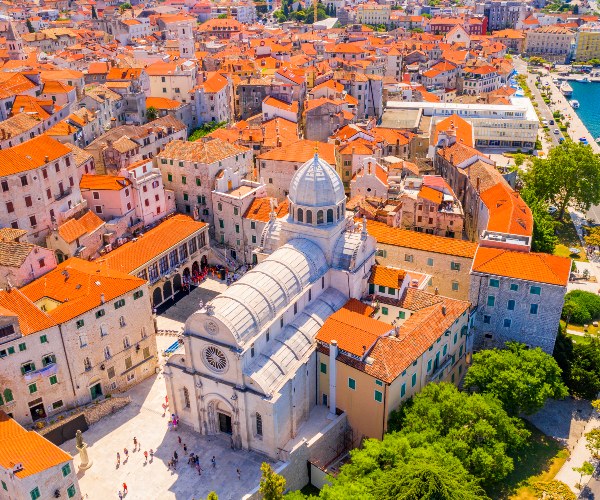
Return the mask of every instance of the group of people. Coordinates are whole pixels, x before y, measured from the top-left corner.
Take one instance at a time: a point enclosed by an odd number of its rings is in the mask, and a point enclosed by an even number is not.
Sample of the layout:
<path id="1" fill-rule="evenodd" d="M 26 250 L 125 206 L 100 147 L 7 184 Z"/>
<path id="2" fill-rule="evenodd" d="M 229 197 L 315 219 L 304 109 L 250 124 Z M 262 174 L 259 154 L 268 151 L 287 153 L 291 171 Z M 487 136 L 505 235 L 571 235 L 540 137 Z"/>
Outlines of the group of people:
<path id="1" fill-rule="evenodd" d="M 153 449 L 150 449 L 149 452 L 145 450 L 143 453 L 145 459 L 144 463 L 148 463 L 148 456 L 150 456 L 150 462 L 154 461 L 153 460 L 154 453 Z M 133 439 L 133 452 L 141 451 L 141 446 L 139 442 L 135 436 Z M 124 459 L 123 464 L 127 463 L 129 456 L 129 451 L 126 447 L 123 449 Z M 121 456 L 118 451 L 116 454 L 116 468 L 119 468 L 121 464 Z"/>

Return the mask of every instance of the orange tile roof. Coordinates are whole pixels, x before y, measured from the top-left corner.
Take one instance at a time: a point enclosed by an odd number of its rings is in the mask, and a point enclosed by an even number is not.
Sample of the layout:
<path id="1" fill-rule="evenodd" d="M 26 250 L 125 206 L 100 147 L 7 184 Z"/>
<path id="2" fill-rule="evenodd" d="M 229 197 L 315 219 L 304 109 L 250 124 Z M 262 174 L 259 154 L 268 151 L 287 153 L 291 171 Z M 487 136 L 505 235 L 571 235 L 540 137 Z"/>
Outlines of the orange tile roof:
<path id="1" fill-rule="evenodd" d="M 254 199 L 246 211 L 243 217 L 251 220 L 255 220 L 263 222 L 268 222 L 270 217 L 271 205 L 270 206 L 271 201 L 276 199 L 269 197 L 262 198 L 258 198 Z M 278 204 L 278 205 L 275 209 L 275 213 L 277 218 L 285 217 L 289 211 L 289 202 L 286 200 Z"/>
<path id="2" fill-rule="evenodd" d="M 441 204 L 443 200 L 443 193 L 430 187 L 422 185 L 420 192 L 418 196 L 425 199 L 437 204 Z"/>
<path id="3" fill-rule="evenodd" d="M 59 142 L 46 135 L 40 135 L 28 141 L 8 149 L 0 150 L 0 176 L 6 176 L 38 168 L 63 156 L 70 154 L 71 150 Z"/>
<path id="4" fill-rule="evenodd" d="M 47 314 L 58 323 L 63 323 L 101 305 L 103 295 L 106 302 L 113 300 L 142 286 L 146 281 L 114 269 L 99 260 L 90 262 L 73 257 L 60 264 L 53 270 L 22 288 L 21 290 L 31 301 L 36 302 L 46 298 L 59 303 L 57 307 L 48 310 Z"/>
<path id="5" fill-rule="evenodd" d="M 373 345 L 381 335 L 385 335 L 394 329 L 392 325 L 374 319 L 346 308 L 341 309 L 329 316 L 317 334 L 316 340 L 330 344 L 332 340 L 337 340 L 339 349 L 343 350 L 356 356 L 362 357 Z"/>
<path id="6" fill-rule="evenodd" d="M 18 317 L 19 325 L 21 332 L 24 336 L 44 330 L 56 325 L 55 321 L 42 311 L 27 297 L 19 290 L 15 288 L 8 290 L 0 290 L 0 307 L 12 312 Z"/>
<path id="7" fill-rule="evenodd" d="M 374 265 L 371 270 L 371 274 L 369 278 L 369 283 L 384 286 L 389 288 L 400 289 L 406 274 L 405 270 L 378 265 Z"/>
<path id="8" fill-rule="evenodd" d="M 351 298 L 343 307 L 348 310 L 365 316 L 371 317 L 375 311 L 375 308 L 357 299 Z"/>
<path id="9" fill-rule="evenodd" d="M 91 233 L 105 223 L 97 215 L 90 211 L 88 212 L 78 219 L 70 219 L 59 226 L 58 232 L 65 242 L 70 243 L 83 235 Z"/>
<path id="10" fill-rule="evenodd" d="M 178 101 L 162 97 L 146 97 L 146 108 L 154 107 L 159 110 L 162 109 L 177 109 L 181 107 L 182 103 Z"/>
<path id="11" fill-rule="evenodd" d="M 226 158 L 245 153 L 250 153 L 247 147 L 236 145 L 218 138 L 214 138 L 211 140 L 204 140 L 202 139 L 192 142 L 180 140 L 171 141 L 165 147 L 157 156 L 157 158 L 169 158 L 184 161 L 188 161 L 209 164 L 216 163 Z"/>
<path id="12" fill-rule="evenodd" d="M 503 276 L 535 282 L 545 283 L 562 286 L 567 285 L 571 267 L 571 259 L 543 253 L 527 253 L 479 246 L 473 262 L 472 272 Z"/>
<path id="13" fill-rule="evenodd" d="M 533 217 L 530 209 L 520 196 L 518 192 L 514 191 L 508 184 L 500 182 L 480 194 L 481 199 L 488 209 L 489 213 L 489 217 L 487 228 L 490 231 L 527 236 L 531 236 L 533 231 Z"/>
<path id="14" fill-rule="evenodd" d="M 268 96 L 263 100 L 263 104 L 275 107 L 283 110 L 292 112 L 297 113 L 298 111 L 298 103 L 299 102 L 295 101 L 290 104 L 270 96 Z"/>
<path id="15" fill-rule="evenodd" d="M 10 470 L 18 463 L 22 464 L 23 469 L 15 474 L 17 478 L 22 479 L 73 460 L 71 456 L 36 432 L 26 430 L 4 412 L 0 410 L 0 465 L 5 469 Z"/>
<path id="16" fill-rule="evenodd" d="M 131 181 L 125 177 L 108 175 L 97 175 L 83 174 L 80 183 L 80 189 L 105 190 L 121 190 L 131 185 Z"/>
<path id="17" fill-rule="evenodd" d="M 130 241 L 114 250 L 98 260 L 104 261 L 108 268 L 128 273 L 132 272 L 178 244 L 186 238 L 204 228 L 207 224 L 195 221 L 190 217 L 182 214 L 178 214 L 167 219 L 134 241 Z"/>
<path id="18" fill-rule="evenodd" d="M 451 131 L 456 134 L 456 141 L 470 147 L 473 147 L 473 129 L 470 123 L 469 123 L 455 113 L 436 124 L 434 133 L 432 139 L 433 140 L 432 144 L 437 145 L 440 132 L 446 132 Z"/>
<path id="19" fill-rule="evenodd" d="M 477 249 L 476 243 L 449 238 L 397 228 L 393 228 L 384 223 L 370 220 L 367 220 L 367 229 L 369 234 L 375 237 L 378 243 L 409 248 L 471 259 L 473 258 Z"/>
<path id="20" fill-rule="evenodd" d="M 315 147 L 318 147 L 318 155 L 332 166 L 336 166 L 335 149 L 335 145 L 331 144 L 302 139 L 285 147 L 275 148 L 256 157 L 261 160 L 269 160 L 293 162 L 303 163 L 311 159 L 315 153 Z"/>

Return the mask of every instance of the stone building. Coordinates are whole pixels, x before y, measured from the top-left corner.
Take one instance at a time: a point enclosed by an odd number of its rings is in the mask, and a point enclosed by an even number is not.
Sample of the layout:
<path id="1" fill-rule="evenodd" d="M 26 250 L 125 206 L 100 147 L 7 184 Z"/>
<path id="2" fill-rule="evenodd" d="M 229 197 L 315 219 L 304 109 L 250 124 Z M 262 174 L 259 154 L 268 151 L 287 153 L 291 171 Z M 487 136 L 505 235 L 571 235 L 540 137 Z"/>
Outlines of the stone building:
<path id="1" fill-rule="evenodd" d="M 481 349 L 502 346 L 508 341 L 520 341 L 531 347 L 541 347 L 547 354 L 552 354 L 557 333 L 571 267 L 570 259 L 539 253 L 518 252 L 504 249 L 480 246 L 476 253 L 470 275 L 471 283 L 470 300 L 476 311 L 473 325 L 476 350 Z"/>
<path id="2" fill-rule="evenodd" d="M 345 218 L 345 197 L 342 182 L 335 170 L 316 154 L 297 170 L 289 188 L 290 211 L 287 218 L 269 220 L 257 252 L 259 263 L 225 291 L 187 319 L 184 332 L 185 354 L 176 354 L 169 359 L 165 368 L 167 391 L 172 410 L 178 414 L 181 421 L 203 434 L 230 436 L 232 447 L 259 451 L 272 458 L 281 458 L 286 443 L 295 437 L 301 424 L 307 420 L 317 401 L 315 337 L 326 318 L 342 307 L 349 297 L 361 297 L 366 289 L 366 277 L 375 256 L 374 240 L 364 231 L 355 231 L 353 222 Z"/>

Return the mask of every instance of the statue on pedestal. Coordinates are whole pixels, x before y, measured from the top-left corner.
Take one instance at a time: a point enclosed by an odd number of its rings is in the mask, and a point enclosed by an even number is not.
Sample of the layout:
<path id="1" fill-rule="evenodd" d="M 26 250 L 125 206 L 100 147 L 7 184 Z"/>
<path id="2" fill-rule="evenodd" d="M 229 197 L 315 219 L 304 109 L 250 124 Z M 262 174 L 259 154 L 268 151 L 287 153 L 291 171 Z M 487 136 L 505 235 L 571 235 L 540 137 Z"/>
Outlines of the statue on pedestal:
<path id="1" fill-rule="evenodd" d="M 81 460 L 79 467 L 80 470 L 85 470 L 89 469 L 92 465 L 92 463 L 89 459 L 87 451 L 87 445 L 88 444 L 84 443 L 81 430 L 77 430 L 75 438 L 76 440 L 76 447 L 79 453 Z"/>

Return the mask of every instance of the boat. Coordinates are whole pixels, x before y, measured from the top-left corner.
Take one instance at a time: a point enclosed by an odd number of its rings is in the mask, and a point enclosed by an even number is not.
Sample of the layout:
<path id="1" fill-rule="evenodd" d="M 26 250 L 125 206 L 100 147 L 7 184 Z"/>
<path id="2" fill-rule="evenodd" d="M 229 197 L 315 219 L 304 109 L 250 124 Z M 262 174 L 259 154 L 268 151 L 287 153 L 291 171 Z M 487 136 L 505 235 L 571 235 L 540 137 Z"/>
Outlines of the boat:
<path id="1" fill-rule="evenodd" d="M 580 107 L 580 103 L 576 100 L 573 100 L 569 102 L 574 109 L 578 109 Z"/>
<path id="2" fill-rule="evenodd" d="M 565 97 L 569 97 L 572 95 L 573 91 L 573 89 L 567 81 L 566 81 L 562 83 L 560 87 L 560 90 Z"/>
<path id="3" fill-rule="evenodd" d="M 587 76 L 583 78 L 580 81 L 583 83 L 589 83 L 590 81 L 588 77 Z"/>

